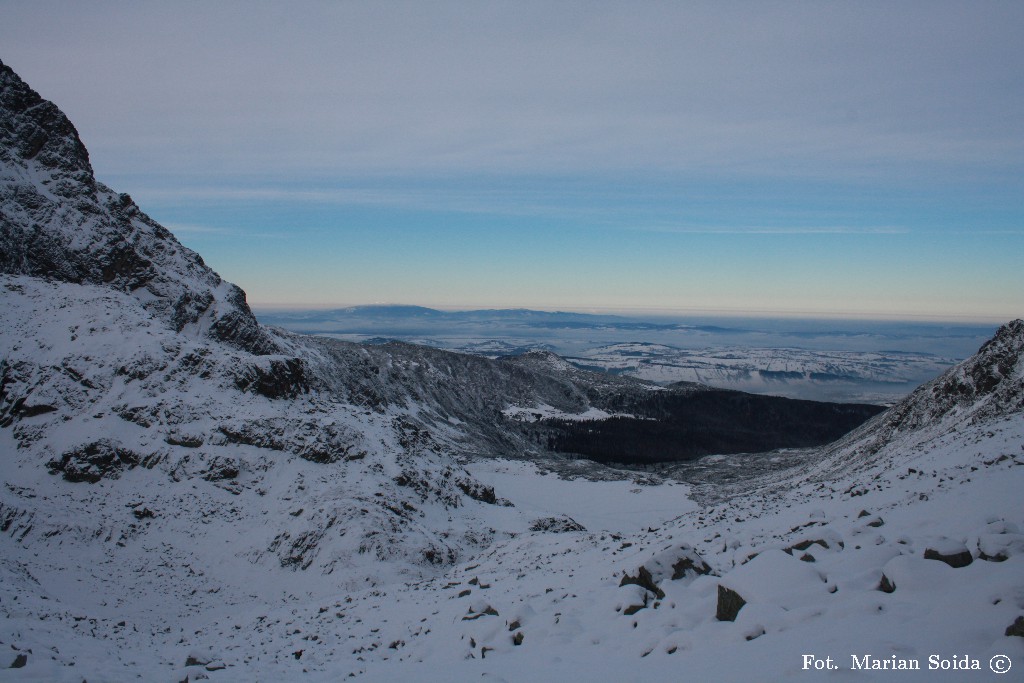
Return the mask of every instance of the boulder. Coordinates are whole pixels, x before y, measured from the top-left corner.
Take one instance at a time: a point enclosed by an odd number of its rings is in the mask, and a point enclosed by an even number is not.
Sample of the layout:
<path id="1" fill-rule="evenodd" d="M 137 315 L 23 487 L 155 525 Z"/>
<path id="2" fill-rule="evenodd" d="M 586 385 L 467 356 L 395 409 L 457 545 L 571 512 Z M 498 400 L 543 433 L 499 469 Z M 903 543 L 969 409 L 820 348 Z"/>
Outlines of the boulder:
<path id="1" fill-rule="evenodd" d="M 736 591 L 719 584 L 718 589 L 718 598 L 716 614 L 716 619 L 720 621 L 734 621 L 742 607 L 747 603 Z"/>
<path id="2" fill-rule="evenodd" d="M 979 553 L 977 558 L 984 561 L 1000 562 L 1004 561 L 1015 555 L 1024 554 L 1024 535 L 1006 532 L 1008 533 L 989 533 L 980 535 L 977 544 Z"/>
<path id="3" fill-rule="evenodd" d="M 973 561 L 973 556 L 964 543 L 956 540 L 943 537 L 931 540 L 924 551 L 924 559 L 941 561 L 954 568 L 960 568 L 970 565 Z"/>
<path id="4" fill-rule="evenodd" d="M 658 599 L 662 599 L 666 596 L 664 592 L 655 582 L 651 573 L 645 566 L 640 566 L 635 576 L 625 572 L 619 584 L 620 587 L 628 585 L 637 585 L 656 595 Z"/>

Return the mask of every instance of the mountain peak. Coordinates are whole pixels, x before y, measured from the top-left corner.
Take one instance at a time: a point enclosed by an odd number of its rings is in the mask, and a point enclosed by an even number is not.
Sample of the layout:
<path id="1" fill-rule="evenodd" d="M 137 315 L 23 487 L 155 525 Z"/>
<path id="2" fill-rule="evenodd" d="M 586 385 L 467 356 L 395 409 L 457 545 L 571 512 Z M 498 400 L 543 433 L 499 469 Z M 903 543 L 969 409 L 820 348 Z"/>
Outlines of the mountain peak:
<path id="1" fill-rule="evenodd" d="M 935 379 L 921 386 L 893 407 L 836 442 L 829 450 L 845 458 L 851 452 L 875 454 L 897 442 L 909 441 L 918 443 L 956 430 L 963 425 L 1002 419 L 1024 411 L 1024 321 L 1016 319 L 1000 327 L 993 337 L 982 345 L 976 354 L 956 365 Z"/>
<path id="2" fill-rule="evenodd" d="M 95 180 L 87 151 L 74 126 L 56 105 L 42 98 L 9 67 L 0 62 L 0 273 L 28 275 L 73 283 L 102 285 L 135 296 L 149 312 L 175 330 L 208 336 L 256 354 L 276 353 L 277 347 L 252 314 L 241 289 L 222 280 L 197 254 L 179 243 L 170 232 L 140 210 L 128 194 L 117 193 Z"/>
<path id="3" fill-rule="evenodd" d="M 992 338 L 983 344 L 976 354 L 953 368 L 929 385 L 931 395 L 939 405 L 949 407 L 953 404 L 964 406 L 974 404 L 979 408 L 992 402 L 991 410 L 1002 412 L 1020 410 L 1024 404 L 1024 320 L 1016 319 L 1000 327 Z"/>
<path id="4" fill-rule="evenodd" d="M 88 153 L 73 124 L 56 105 L 44 99 L 18 76 L 11 68 L 0 61 L 0 109 L 3 113 L 3 124 L 0 128 L 0 162 L 24 164 L 31 162 L 47 170 L 67 175 L 68 183 L 56 183 L 52 189 L 54 194 L 74 193 L 80 190 L 76 185 L 84 184 L 95 192 L 95 183 Z"/>

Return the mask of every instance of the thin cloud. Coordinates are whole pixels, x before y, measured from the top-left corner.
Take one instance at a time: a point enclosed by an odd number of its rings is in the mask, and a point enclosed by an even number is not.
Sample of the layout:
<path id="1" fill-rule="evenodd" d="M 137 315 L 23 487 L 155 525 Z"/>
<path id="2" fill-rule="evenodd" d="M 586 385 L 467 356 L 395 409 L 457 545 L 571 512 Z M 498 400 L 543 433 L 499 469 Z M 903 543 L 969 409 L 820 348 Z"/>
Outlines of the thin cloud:
<path id="1" fill-rule="evenodd" d="M 164 226 L 174 234 L 195 235 L 232 235 L 237 234 L 237 231 L 231 229 L 198 225 L 194 224 L 168 224 Z"/>
<path id="2" fill-rule="evenodd" d="M 776 177 L 902 177 L 907 169 L 961 175 L 965 166 L 1002 172 L 1021 166 L 1024 99 L 1017 65 L 1024 62 L 1023 3 L 910 2 L 877 4 L 807 3 L 744 5 L 742 11 L 715 3 L 587 3 L 585 12 L 573 3 L 296 3 L 285 12 L 272 3 L 75 3 L 39 1 L 7 7 L 0 31 L 6 60 L 44 94 L 66 108 L 98 161 L 114 173 L 185 172 L 214 168 L 231 174 L 312 172 L 322 174 L 480 172 L 524 173 L 629 170 L 732 173 Z"/>
<path id="3" fill-rule="evenodd" d="M 178 236 L 198 237 L 209 236 L 240 237 L 266 239 L 286 239 L 288 235 L 270 232 L 255 232 L 243 228 L 221 227 L 206 226 L 194 224 L 185 224 L 169 223 L 164 226 L 174 234 Z"/>
<path id="4" fill-rule="evenodd" d="M 810 226 L 806 227 L 796 226 L 787 227 L 761 226 L 740 227 L 734 226 L 723 227 L 707 226 L 655 226 L 633 228 L 638 231 L 681 234 L 760 235 L 897 235 L 908 234 L 912 232 L 909 228 L 894 226 L 861 227 L 857 226 Z"/>

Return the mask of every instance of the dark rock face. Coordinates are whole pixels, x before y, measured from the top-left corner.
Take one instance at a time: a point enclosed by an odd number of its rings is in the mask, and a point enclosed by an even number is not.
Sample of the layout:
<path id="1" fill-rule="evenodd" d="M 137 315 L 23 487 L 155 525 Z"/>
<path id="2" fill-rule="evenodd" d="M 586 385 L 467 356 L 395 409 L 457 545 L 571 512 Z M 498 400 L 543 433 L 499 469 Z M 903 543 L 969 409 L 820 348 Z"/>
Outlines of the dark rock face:
<path id="1" fill-rule="evenodd" d="M 1009 636 L 1024 637 L 1024 616 L 1018 616 L 1012 624 L 1005 629 L 1005 636 Z"/>
<path id="2" fill-rule="evenodd" d="M 493 505 L 497 504 L 497 498 L 493 487 L 487 486 L 475 481 L 467 479 L 456 480 L 457 487 L 470 498 L 482 502 Z"/>
<path id="3" fill-rule="evenodd" d="M 249 364 L 237 374 L 235 380 L 236 386 L 243 391 L 251 391 L 272 399 L 294 398 L 301 394 L 310 392 L 310 385 L 305 366 L 302 360 L 297 358 L 289 358 L 281 360 L 275 359 L 270 361 L 269 368 L 264 368 L 256 364 Z"/>
<path id="4" fill-rule="evenodd" d="M 806 539 L 783 549 L 783 551 L 790 555 L 794 555 L 794 551 L 806 551 L 813 545 L 818 545 L 824 549 L 829 549 L 829 545 L 825 540 L 819 539 Z"/>
<path id="5" fill-rule="evenodd" d="M 979 350 L 978 355 L 985 359 L 985 362 L 972 365 L 967 371 L 978 394 L 990 393 L 1005 379 L 1012 378 L 1021 361 L 1022 343 L 1024 343 L 1024 320 L 1017 319 L 1002 326 L 993 338 L 986 342 Z"/>
<path id="6" fill-rule="evenodd" d="M 221 456 L 214 456 L 209 462 L 207 467 L 202 474 L 202 478 L 208 481 L 218 481 L 234 479 L 238 477 L 240 469 L 237 460 Z"/>
<path id="7" fill-rule="evenodd" d="M 826 458 L 837 457 L 836 466 L 830 469 L 828 477 L 833 480 L 845 476 L 844 470 L 860 467 L 886 447 L 918 430 L 939 428 L 954 432 L 960 424 L 975 423 L 980 420 L 998 419 L 1024 412 L 1024 321 L 1018 319 L 1003 325 L 990 340 L 981 346 L 978 353 L 946 371 L 937 378 L 919 387 L 908 396 L 888 410 L 827 447 L 824 453 Z"/>
<path id="8" fill-rule="evenodd" d="M 938 378 L 920 387 L 884 415 L 878 431 L 879 440 L 885 439 L 895 431 L 918 428 L 954 411 L 966 408 L 979 417 L 995 417 L 1021 412 L 1024 408 L 1024 320 L 1017 319 L 1002 326 L 992 338 L 984 344 L 975 355 L 949 370 Z"/>
<path id="9" fill-rule="evenodd" d="M 694 552 L 691 555 L 682 557 L 672 565 L 673 573 L 670 580 L 680 580 L 691 574 L 698 575 L 709 575 L 714 570 Z"/>
<path id="10" fill-rule="evenodd" d="M 642 566 L 638 570 L 635 577 L 627 573 L 623 575 L 619 585 L 620 587 L 628 585 L 637 585 L 652 593 L 659 599 L 663 599 L 665 595 L 664 591 L 655 583 L 652 575 L 646 567 Z"/>
<path id="11" fill-rule="evenodd" d="M 144 214 L 128 195 L 116 193 L 95 180 L 88 153 L 73 125 L 55 105 L 43 99 L 4 64 L 0 63 L 0 273 L 29 275 L 67 282 L 103 285 L 137 296 L 148 311 L 178 332 L 192 326 L 212 338 L 256 354 L 276 353 L 278 348 L 254 318 L 240 289 L 221 280 L 196 254 L 179 243 L 170 232 Z"/>
<path id="12" fill-rule="evenodd" d="M 31 161 L 43 168 L 60 172 L 53 187 L 54 194 L 72 199 L 76 198 L 80 185 L 95 191 L 95 186 L 88 154 L 78 135 L 77 130 L 55 105 L 43 99 L 23 82 L 9 67 L 0 63 L 0 106 L 5 114 L 0 134 L 0 160 L 6 163 Z"/>
<path id="13" fill-rule="evenodd" d="M 532 522 L 529 528 L 532 531 L 556 533 L 585 532 L 587 529 L 570 517 L 566 516 L 550 517 L 537 519 Z"/>
<path id="14" fill-rule="evenodd" d="M 136 453 L 116 443 L 105 440 L 98 440 L 63 453 L 59 459 L 51 460 L 47 465 L 52 474 L 62 473 L 64 479 L 70 482 L 82 482 L 95 483 L 104 478 L 117 478 L 122 470 L 134 468 L 144 460 Z"/>
<path id="15" fill-rule="evenodd" d="M 929 548 L 924 551 L 924 559 L 936 560 L 941 561 L 954 568 L 960 568 L 970 565 L 973 561 L 972 553 L 965 548 L 961 551 L 953 553 L 948 552 L 944 553 L 934 549 Z"/>
<path id="16" fill-rule="evenodd" d="M 718 598 L 716 614 L 716 619 L 720 621 L 735 621 L 738 614 L 746 602 L 738 593 L 724 586 L 718 585 Z"/>

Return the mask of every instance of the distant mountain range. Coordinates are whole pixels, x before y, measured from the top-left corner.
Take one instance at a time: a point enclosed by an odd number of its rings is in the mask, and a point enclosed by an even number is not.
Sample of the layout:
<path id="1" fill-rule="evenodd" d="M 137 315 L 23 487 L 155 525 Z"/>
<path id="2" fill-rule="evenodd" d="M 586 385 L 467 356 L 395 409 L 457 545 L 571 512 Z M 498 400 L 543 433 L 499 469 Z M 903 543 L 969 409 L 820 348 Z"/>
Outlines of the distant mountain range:
<path id="1" fill-rule="evenodd" d="M 264 311 L 258 315 L 265 324 L 280 326 L 290 330 L 305 333 L 412 333 L 445 328 L 450 332 L 486 326 L 496 326 L 503 329 L 602 330 L 669 330 L 690 328 L 674 322 L 651 322 L 613 315 L 600 315 L 569 312 L 551 312 L 526 309 L 487 309 L 456 311 L 444 311 L 425 307 L 401 305 L 368 305 L 330 310 Z M 711 332 L 713 328 L 693 327 Z"/>
<path id="2" fill-rule="evenodd" d="M 558 353 L 580 368 L 640 378 L 665 384 L 682 381 L 698 382 L 717 387 L 804 399 L 891 403 L 975 350 L 994 330 L 989 326 L 902 322 L 758 319 L 691 319 L 653 318 L 515 309 L 444 311 L 417 306 L 377 305 L 328 310 L 257 311 L 260 321 L 295 332 L 374 344 L 397 340 L 494 358 L 540 349 Z"/>
<path id="3" fill-rule="evenodd" d="M 994 331 L 995 325 L 962 324 L 898 321 L 849 321 L 767 318 L 728 318 L 709 316 L 666 316 L 618 315 L 524 309 L 483 309 L 448 311 L 419 306 L 396 305 L 367 305 L 333 309 L 257 309 L 257 315 L 264 324 L 280 326 L 292 331 L 311 334 L 428 334 L 436 336 L 456 336 L 462 333 L 522 334 L 529 330 L 658 332 L 675 333 L 675 346 L 689 346 L 708 342 L 735 343 L 740 340 L 760 339 L 760 346 L 790 344 L 801 341 L 814 343 L 824 350 L 844 349 L 855 339 L 859 350 L 898 350 L 966 356 Z M 617 339 L 621 341 L 650 341 L 645 339 Z"/>

